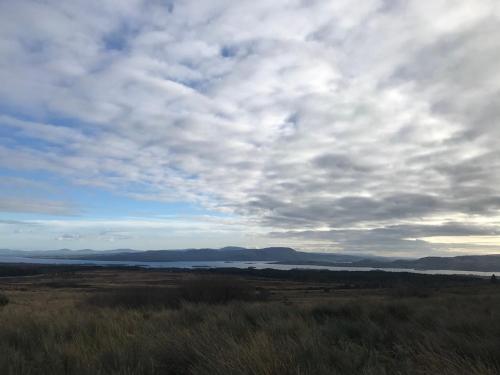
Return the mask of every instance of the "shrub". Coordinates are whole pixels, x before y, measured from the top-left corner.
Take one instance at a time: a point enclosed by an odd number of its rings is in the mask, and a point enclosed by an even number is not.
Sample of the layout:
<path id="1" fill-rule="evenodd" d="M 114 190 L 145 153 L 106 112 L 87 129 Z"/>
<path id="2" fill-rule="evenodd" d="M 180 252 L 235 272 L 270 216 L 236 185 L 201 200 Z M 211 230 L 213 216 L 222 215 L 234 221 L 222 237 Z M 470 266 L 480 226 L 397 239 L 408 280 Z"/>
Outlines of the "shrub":
<path id="1" fill-rule="evenodd" d="M 393 290 L 392 295 L 397 298 L 413 297 L 418 298 L 427 298 L 431 296 L 432 292 L 431 288 L 415 286 L 408 286 L 406 287 L 400 287 L 396 288 Z"/>
<path id="2" fill-rule="evenodd" d="M 395 319 L 403 321 L 409 320 L 410 316 L 412 315 L 412 311 L 408 305 L 401 303 L 392 303 L 392 304 L 387 305 L 386 310 L 389 316 Z"/>
<path id="3" fill-rule="evenodd" d="M 54 281 L 50 281 L 43 283 L 39 285 L 51 288 L 86 288 L 90 286 L 73 280 L 52 280 Z"/>
<path id="4" fill-rule="evenodd" d="M 150 307 L 154 308 L 169 307 L 177 307 L 179 304 L 179 296 L 177 290 L 169 288 L 133 287 L 128 287 L 126 288 L 119 288 L 109 291 L 96 293 L 88 298 L 87 302 L 92 305 L 100 307 L 125 308 L 143 308 Z"/>
<path id="5" fill-rule="evenodd" d="M 118 288 L 110 291 L 97 293 L 93 295 L 88 299 L 88 303 L 95 306 L 104 307 L 143 308 L 149 307 L 158 308 L 174 308 L 178 307 L 181 301 L 197 303 L 217 304 L 221 304 L 236 300 L 243 301 L 265 300 L 268 294 L 262 289 L 257 290 L 247 283 L 241 280 L 232 278 L 210 277 L 204 277 L 187 280 L 179 286 L 175 288 L 155 287 L 136 287 Z"/>
<path id="6" fill-rule="evenodd" d="M 5 294 L 1 293 L 0 293 L 0 307 L 2 307 L 8 304 L 9 303 L 9 299 Z"/>
<path id="7" fill-rule="evenodd" d="M 336 319 L 355 320 L 360 319 L 363 315 L 363 308 L 358 304 L 352 304 L 347 304 L 338 306 L 332 305 L 319 305 L 315 307 L 311 310 L 311 314 L 314 319 L 319 322 L 322 322 L 328 319 Z"/>
<path id="8" fill-rule="evenodd" d="M 183 300 L 196 303 L 207 303 L 211 304 L 224 303 L 235 300 L 239 300 L 248 301 L 252 300 L 263 299 L 264 291 L 256 291 L 252 286 L 240 279 L 219 277 L 204 277 L 187 280 L 179 287 L 179 294 Z"/>

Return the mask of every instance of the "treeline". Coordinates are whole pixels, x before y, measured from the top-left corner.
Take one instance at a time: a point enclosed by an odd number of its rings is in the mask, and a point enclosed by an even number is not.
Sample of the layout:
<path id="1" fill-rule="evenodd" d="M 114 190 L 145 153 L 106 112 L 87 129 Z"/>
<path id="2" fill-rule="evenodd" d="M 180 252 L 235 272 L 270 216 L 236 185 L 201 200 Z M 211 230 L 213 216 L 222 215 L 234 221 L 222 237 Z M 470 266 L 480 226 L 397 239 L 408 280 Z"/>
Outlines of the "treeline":
<path id="1" fill-rule="evenodd" d="M 437 287 L 476 285 L 488 283 L 487 279 L 475 276 L 463 275 L 444 275 L 422 274 L 407 272 L 365 271 L 347 271 L 313 270 L 299 269 L 287 270 L 265 269 L 256 269 L 219 268 L 215 269 L 207 269 L 192 271 L 191 272 L 215 274 L 236 275 L 251 277 L 259 277 L 275 279 L 280 279 L 301 282 L 311 282 L 343 284 L 347 287 L 380 288 L 406 286 Z"/>
<path id="2" fill-rule="evenodd" d="M 128 269 L 126 270 L 141 269 L 138 267 L 116 266 L 106 266 L 106 267 L 90 265 L 55 265 L 51 264 L 45 265 L 38 264 L 10 263 L 0 264 L 0 277 L 11 277 L 30 276 L 46 274 L 62 275 L 74 273 L 80 271 L 98 270 L 107 269 L 114 269 L 119 270 Z"/>
<path id="3" fill-rule="evenodd" d="M 296 269 L 290 270 L 264 269 L 214 268 L 204 269 L 156 268 L 152 269 L 133 266 L 104 266 L 82 265 L 47 265 L 25 264 L 2 264 L 0 268 L 0 277 L 30 276 L 34 275 L 49 274 L 61 276 L 66 276 L 79 271 L 104 270 L 122 270 L 142 272 L 182 272 L 194 274 L 227 275 L 235 275 L 243 277 L 252 277 L 277 279 L 300 282 L 310 282 L 342 284 L 346 288 L 381 288 L 407 286 L 424 287 L 436 287 L 457 286 L 478 285 L 490 282 L 488 280 L 477 276 L 463 275 L 422 274 L 407 272 L 365 271 L 341 271 Z"/>

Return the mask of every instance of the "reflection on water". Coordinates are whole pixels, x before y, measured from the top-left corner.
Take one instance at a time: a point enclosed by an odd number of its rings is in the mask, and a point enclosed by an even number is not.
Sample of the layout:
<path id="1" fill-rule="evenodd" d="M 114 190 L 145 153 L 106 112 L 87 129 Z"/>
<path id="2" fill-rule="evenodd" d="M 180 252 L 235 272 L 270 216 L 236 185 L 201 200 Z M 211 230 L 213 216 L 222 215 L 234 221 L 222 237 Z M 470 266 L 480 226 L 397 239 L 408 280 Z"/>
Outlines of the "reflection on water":
<path id="1" fill-rule="evenodd" d="M 281 270 L 302 269 L 323 269 L 339 271 L 360 271 L 381 270 L 391 272 L 409 272 L 427 274 L 455 274 L 485 276 L 491 276 L 492 272 L 467 271 L 447 270 L 422 270 L 391 268 L 350 267 L 315 266 L 317 265 L 286 265 L 263 261 L 246 262 L 234 261 L 204 261 L 168 262 L 151 262 L 117 261 L 74 260 L 64 259 L 48 259 L 20 257 L 0 256 L 0 263 L 25 263 L 48 264 L 68 264 L 107 265 L 138 266 L 152 268 L 224 268 L 232 267 L 237 268 L 251 268 L 262 269 L 269 268 Z"/>

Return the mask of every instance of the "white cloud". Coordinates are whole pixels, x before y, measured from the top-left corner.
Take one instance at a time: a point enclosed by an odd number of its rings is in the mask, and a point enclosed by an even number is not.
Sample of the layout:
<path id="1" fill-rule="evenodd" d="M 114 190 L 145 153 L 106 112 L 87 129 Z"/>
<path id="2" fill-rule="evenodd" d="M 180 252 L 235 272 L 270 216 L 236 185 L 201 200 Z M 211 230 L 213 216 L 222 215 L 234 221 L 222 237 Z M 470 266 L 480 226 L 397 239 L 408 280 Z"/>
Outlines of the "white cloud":
<path id="1" fill-rule="evenodd" d="M 34 213 L 58 215 L 70 215 L 74 214 L 78 211 L 66 202 L 62 201 L 44 200 L 24 198 L 10 197 L 6 198 L 0 197 L 0 211 L 5 212 L 17 212 Z"/>
<path id="2" fill-rule="evenodd" d="M 89 219 L 85 218 L 57 219 L 45 219 L 14 221 L 0 221 L 0 234 L 2 238 L 2 246 L 16 249 L 39 250 L 55 249 L 61 246 L 77 249 L 86 248 L 93 248 L 99 250 L 105 250 L 113 247 L 143 249 L 164 249 L 196 247 L 222 247 L 231 244 L 251 246 L 266 246 L 269 240 L 265 236 L 263 231 L 248 221 L 210 216 L 174 216 L 154 219 L 125 217 L 117 219 Z M 59 242 L 66 242 L 62 246 Z"/>
<path id="3" fill-rule="evenodd" d="M 497 65 L 499 54 L 500 9 L 496 1 L 367 1 L 354 5 L 349 1 L 261 1 L 150 1 L 2 2 L 0 9 L 0 101 L 13 111 L 0 117 L 0 126 L 10 133 L 0 138 L 0 165 L 7 168 L 51 171 L 77 184 L 98 186 L 139 199 L 190 200 L 210 208 L 236 214 L 261 225 L 250 230 L 381 228 L 404 222 L 430 222 L 438 217 L 472 223 L 477 216 L 497 220 L 500 207 L 498 135 L 500 75 Z M 43 146 L 22 141 L 26 138 L 39 140 Z"/>

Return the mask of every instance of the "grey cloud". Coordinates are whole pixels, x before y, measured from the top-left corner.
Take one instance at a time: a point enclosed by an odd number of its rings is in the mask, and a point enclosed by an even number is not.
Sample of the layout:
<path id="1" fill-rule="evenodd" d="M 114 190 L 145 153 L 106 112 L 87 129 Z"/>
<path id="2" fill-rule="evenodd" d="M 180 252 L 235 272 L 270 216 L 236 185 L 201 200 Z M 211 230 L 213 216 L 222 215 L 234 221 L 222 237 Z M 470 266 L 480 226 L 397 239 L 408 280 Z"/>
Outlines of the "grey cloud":
<path id="1" fill-rule="evenodd" d="M 74 241 L 81 240 L 82 238 L 82 236 L 80 234 L 76 233 L 66 233 L 59 235 L 56 239 L 59 241 Z"/>
<path id="2" fill-rule="evenodd" d="M 414 223 L 442 217 L 449 221 L 473 215 L 494 221 L 499 213 L 499 157 L 497 149 L 500 81 L 497 65 L 500 10 L 495 1 L 489 0 L 468 4 L 451 1 L 364 1 L 354 7 L 349 0 L 303 2 L 197 1 L 169 2 L 136 0 L 128 2 L 3 2 L 0 8 L 0 70 L 0 100 L 31 120 L 10 114 L 0 117 L 0 124 L 14 132 L 1 138 L 0 165 L 8 169 L 50 171 L 73 183 L 96 186 L 135 198 L 191 201 L 214 210 L 239 214 L 264 229 L 298 229 L 393 228 L 402 221 Z M 432 245 L 374 231 L 364 237 L 346 236 L 342 246 L 349 248 L 360 242 L 378 248 L 419 248 L 427 251 Z M 11 209 L 66 213 L 72 210 L 59 201 L 48 205 L 18 202 Z M 51 118 L 69 118 L 72 126 L 64 126 Z M 34 138 L 32 145 L 17 139 Z"/>
<path id="3" fill-rule="evenodd" d="M 369 166 L 362 165 L 355 161 L 351 160 L 348 156 L 336 154 L 325 154 L 317 157 L 313 162 L 314 166 L 327 170 L 338 171 L 343 174 L 349 173 L 350 171 L 357 172 L 369 172 L 370 170 Z"/>
<path id="4" fill-rule="evenodd" d="M 265 196 L 251 202 L 252 207 L 262 210 L 270 209 L 271 213 L 265 217 L 271 225 L 282 225 L 313 226 L 347 227 L 356 224 L 385 221 L 386 220 L 398 220 L 419 217 L 429 214 L 447 210 L 446 203 L 435 197 L 417 194 L 406 194 L 402 193 L 387 196 L 382 198 L 374 198 L 354 196 L 350 196 L 339 198 L 314 198 L 310 201 L 299 202 L 295 201 L 285 202 Z"/>
<path id="5" fill-rule="evenodd" d="M 36 223 L 23 221 L 15 220 L 0 220 L 0 224 L 6 225 L 25 226 L 34 226 L 39 225 Z"/>
<path id="6" fill-rule="evenodd" d="M 21 213 L 33 213 L 55 215 L 74 215 L 79 213 L 78 209 L 67 202 L 50 200 L 19 198 L 15 198 L 11 197 L 7 198 L 0 197 L 0 212 Z"/>
<path id="7" fill-rule="evenodd" d="M 371 229 L 341 229 L 321 231 L 310 230 L 306 231 L 296 231 L 274 232 L 270 233 L 270 237 L 281 238 L 292 238 L 304 240 L 319 240 L 339 244 L 344 251 L 375 253 L 380 252 L 389 253 L 393 252 L 414 254 L 416 255 L 424 253 L 428 255 L 434 252 L 445 250 L 453 251 L 454 248 L 466 247 L 472 250 L 480 250 L 488 247 L 494 250 L 495 246 L 477 246 L 473 244 L 432 244 L 419 238 L 447 236 L 457 236 L 461 237 L 474 236 L 500 236 L 500 230 L 497 226 L 457 223 L 449 222 L 441 225 L 423 225 L 414 224 L 392 225 Z"/>

